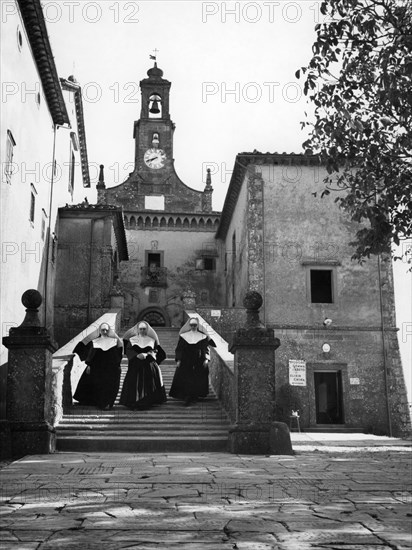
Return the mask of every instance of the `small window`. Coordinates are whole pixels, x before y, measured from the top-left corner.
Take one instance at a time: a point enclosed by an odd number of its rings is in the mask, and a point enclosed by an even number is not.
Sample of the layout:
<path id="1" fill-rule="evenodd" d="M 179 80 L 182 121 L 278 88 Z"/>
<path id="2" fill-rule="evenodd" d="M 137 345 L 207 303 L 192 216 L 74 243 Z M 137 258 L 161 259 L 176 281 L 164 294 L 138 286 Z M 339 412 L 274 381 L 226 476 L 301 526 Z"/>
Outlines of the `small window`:
<path id="1" fill-rule="evenodd" d="M 75 157 L 71 144 L 71 154 L 69 170 L 69 181 L 68 190 L 72 197 L 73 197 L 74 189 L 75 167 Z"/>
<path id="2" fill-rule="evenodd" d="M 211 258 L 205 257 L 204 260 L 204 269 L 207 270 L 213 271 L 215 268 L 215 258 Z"/>
<path id="3" fill-rule="evenodd" d="M 7 130 L 6 154 L 4 173 L 5 173 L 7 183 L 11 184 L 11 177 L 13 173 L 13 162 L 14 148 L 16 145 L 14 138 L 10 130 Z"/>
<path id="4" fill-rule="evenodd" d="M 51 248 L 51 260 L 53 264 L 54 264 L 56 260 L 57 250 L 57 236 L 54 232 L 52 235 Z"/>
<path id="5" fill-rule="evenodd" d="M 17 39 L 18 47 L 19 51 L 21 51 L 23 44 L 23 39 L 22 34 L 19 26 L 17 29 Z"/>
<path id="6" fill-rule="evenodd" d="M 161 267 L 161 254 L 159 253 L 148 253 L 147 256 L 147 265 L 150 267 L 158 268 Z"/>
<path id="7" fill-rule="evenodd" d="M 35 215 L 35 211 L 36 195 L 37 194 L 33 185 L 31 185 L 31 190 L 30 205 L 29 222 L 30 220 L 31 224 L 34 224 Z"/>
<path id="8" fill-rule="evenodd" d="M 322 269 L 310 269 L 310 281 L 311 303 L 333 303 L 333 281 L 332 270 Z"/>
<path id="9" fill-rule="evenodd" d="M 47 215 L 44 209 L 42 209 L 42 215 L 41 234 L 41 238 L 44 242 L 45 239 L 46 231 L 46 225 Z"/>

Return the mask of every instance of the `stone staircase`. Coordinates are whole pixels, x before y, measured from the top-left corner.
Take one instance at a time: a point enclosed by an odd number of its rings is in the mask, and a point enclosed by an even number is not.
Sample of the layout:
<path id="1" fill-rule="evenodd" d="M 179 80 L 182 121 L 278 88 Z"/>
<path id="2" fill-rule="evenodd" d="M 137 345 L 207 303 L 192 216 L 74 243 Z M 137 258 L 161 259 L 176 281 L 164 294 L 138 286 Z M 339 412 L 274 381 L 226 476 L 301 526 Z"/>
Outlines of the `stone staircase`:
<path id="1" fill-rule="evenodd" d="M 188 407 L 184 407 L 182 402 L 169 398 L 166 404 L 155 406 L 147 411 L 132 411 L 118 404 L 120 389 L 114 408 L 109 411 L 101 411 L 95 408 L 75 405 L 65 413 L 57 428 L 57 451 L 102 452 L 201 452 L 226 451 L 227 446 L 229 422 L 210 386 L 208 397 L 195 403 Z M 156 328 L 162 347 L 166 350 L 167 358 L 161 365 L 165 388 L 168 394 L 175 370 L 174 351 L 178 338 L 178 329 L 168 328 Z M 127 369 L 127 359 L 123 358 L 122 365 L 121 389 Z"/>

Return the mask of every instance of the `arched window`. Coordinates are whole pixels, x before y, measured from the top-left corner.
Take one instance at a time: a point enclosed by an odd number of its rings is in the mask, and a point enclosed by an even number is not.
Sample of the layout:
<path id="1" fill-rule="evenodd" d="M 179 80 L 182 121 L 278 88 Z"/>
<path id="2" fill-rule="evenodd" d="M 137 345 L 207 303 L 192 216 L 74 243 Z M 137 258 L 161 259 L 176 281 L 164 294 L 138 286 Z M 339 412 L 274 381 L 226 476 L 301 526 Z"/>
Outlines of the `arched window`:
<path id="1" fill-rule="evenodd" d="M 156 93 L 154 93 L 150 95 L 149 100 L 149 118 L 161 118 L 162 116 L 162 101 L 161 96 Z"/>
<path id="2" fill-rule="evenodd" d="M 160 221 L 160 227 L 166 227 L 166 220 L 163 216 Z"/>
<path id="3" fill-rule="evenodd" d="M 199 228 L 203 228 L 205 225 L 204 219 L 202 218 L 200 218 L 199 222 L 198 226 L 199 224 Z"/>
<path id="4" fill-rule="evenodd" d="M 126 216 L 124 216 L 124 222 L 125 228 L 129 229 L 127 228 L 129 228 L 129 224 L 128 217 Z"/>
<path id="5" fill-rule="evenodd" d="M 135 229 L 136 227 L 136 220 L 134 216 L 131 216 L 130 221 L 130 229 Z"/>
<path id="6" fill-rule="evenodd" d="M 191 228 L 196 228 L 197 226 L 197 222 L 195 218 L 192 218 L 191 223 Z"/>
<path id="7" fill-rule="evenodd" d="M 152 227 L 157 227 L 159 226 L 159 222 L 157 217 L 155 217 L 153 218 Z"/>
<path id="8" fill-rule="evenodd" d="M 208 228 L 212 228 L 213 226 L 212 220 L 209 217 L 206 222 L 206 227 Z"/>
<path id="9" fill-rule="evenodd" d="M 151 227 L 151 220 L 149 216 L 147 216 L 145 222 L 145 227 Z"/>
<path id="10" fill-rule="evenodd" d="M 184 228 L 189 227 L 189 222 L 188 218 L 184 218 L 183 225 Z"/>
<path id="11" fill-rule="evenodd" d="M 144 227 L 143 226 L 143 219 L 140 215 L 137 221 L 137 226 L 140 228 Z"/>
<path id="12" fill-rule="evenodd" d="M 174 221 L 172 217 L 170 217 L 168 223 L 168 227 L 174 227 Z"/>
<path id="13" fill-rule="evenodd" d="M 175 226 L 180 228 L 181 226 L 182 228 L 182 223 L 180 218 L 179 216 L 176 220 Z"/>

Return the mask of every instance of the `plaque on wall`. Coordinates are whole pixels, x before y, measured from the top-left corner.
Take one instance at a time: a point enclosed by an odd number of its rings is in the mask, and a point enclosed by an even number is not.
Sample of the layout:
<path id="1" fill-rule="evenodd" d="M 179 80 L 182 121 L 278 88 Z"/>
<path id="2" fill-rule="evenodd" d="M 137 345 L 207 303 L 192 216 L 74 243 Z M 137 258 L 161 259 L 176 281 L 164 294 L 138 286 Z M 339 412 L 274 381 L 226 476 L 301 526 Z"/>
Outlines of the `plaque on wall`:
<path id="1" fill-rule="evenodd" d="M 306 386 L 306 361 L 302 360 L 289 360 L 289 384 L 293 386 Z"/>

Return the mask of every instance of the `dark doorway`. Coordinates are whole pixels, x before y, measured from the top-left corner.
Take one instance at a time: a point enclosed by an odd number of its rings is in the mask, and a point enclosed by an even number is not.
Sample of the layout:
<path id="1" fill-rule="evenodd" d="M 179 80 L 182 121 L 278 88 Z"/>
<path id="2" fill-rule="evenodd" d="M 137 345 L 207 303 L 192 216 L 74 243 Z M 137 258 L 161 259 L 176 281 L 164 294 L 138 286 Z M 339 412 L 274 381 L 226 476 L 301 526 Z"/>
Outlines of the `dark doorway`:
<path id="1" fill-rule="evenodd" d="M 342 380 L 341 371 L 335 371 L 331 372 L 314 372 L 316 410 L 316 424 L 340 424 L 344 423 L 342 401 Z"/>
<path id="2" fill-rule="evenodd" d="M 164 317 L 161 313 L 154 311 L 149 311 L 142 317 L 141 321 L 143 320 L 147 322 L 153 327 L 165 327 L 166 325 L 166 321 Z"/>

